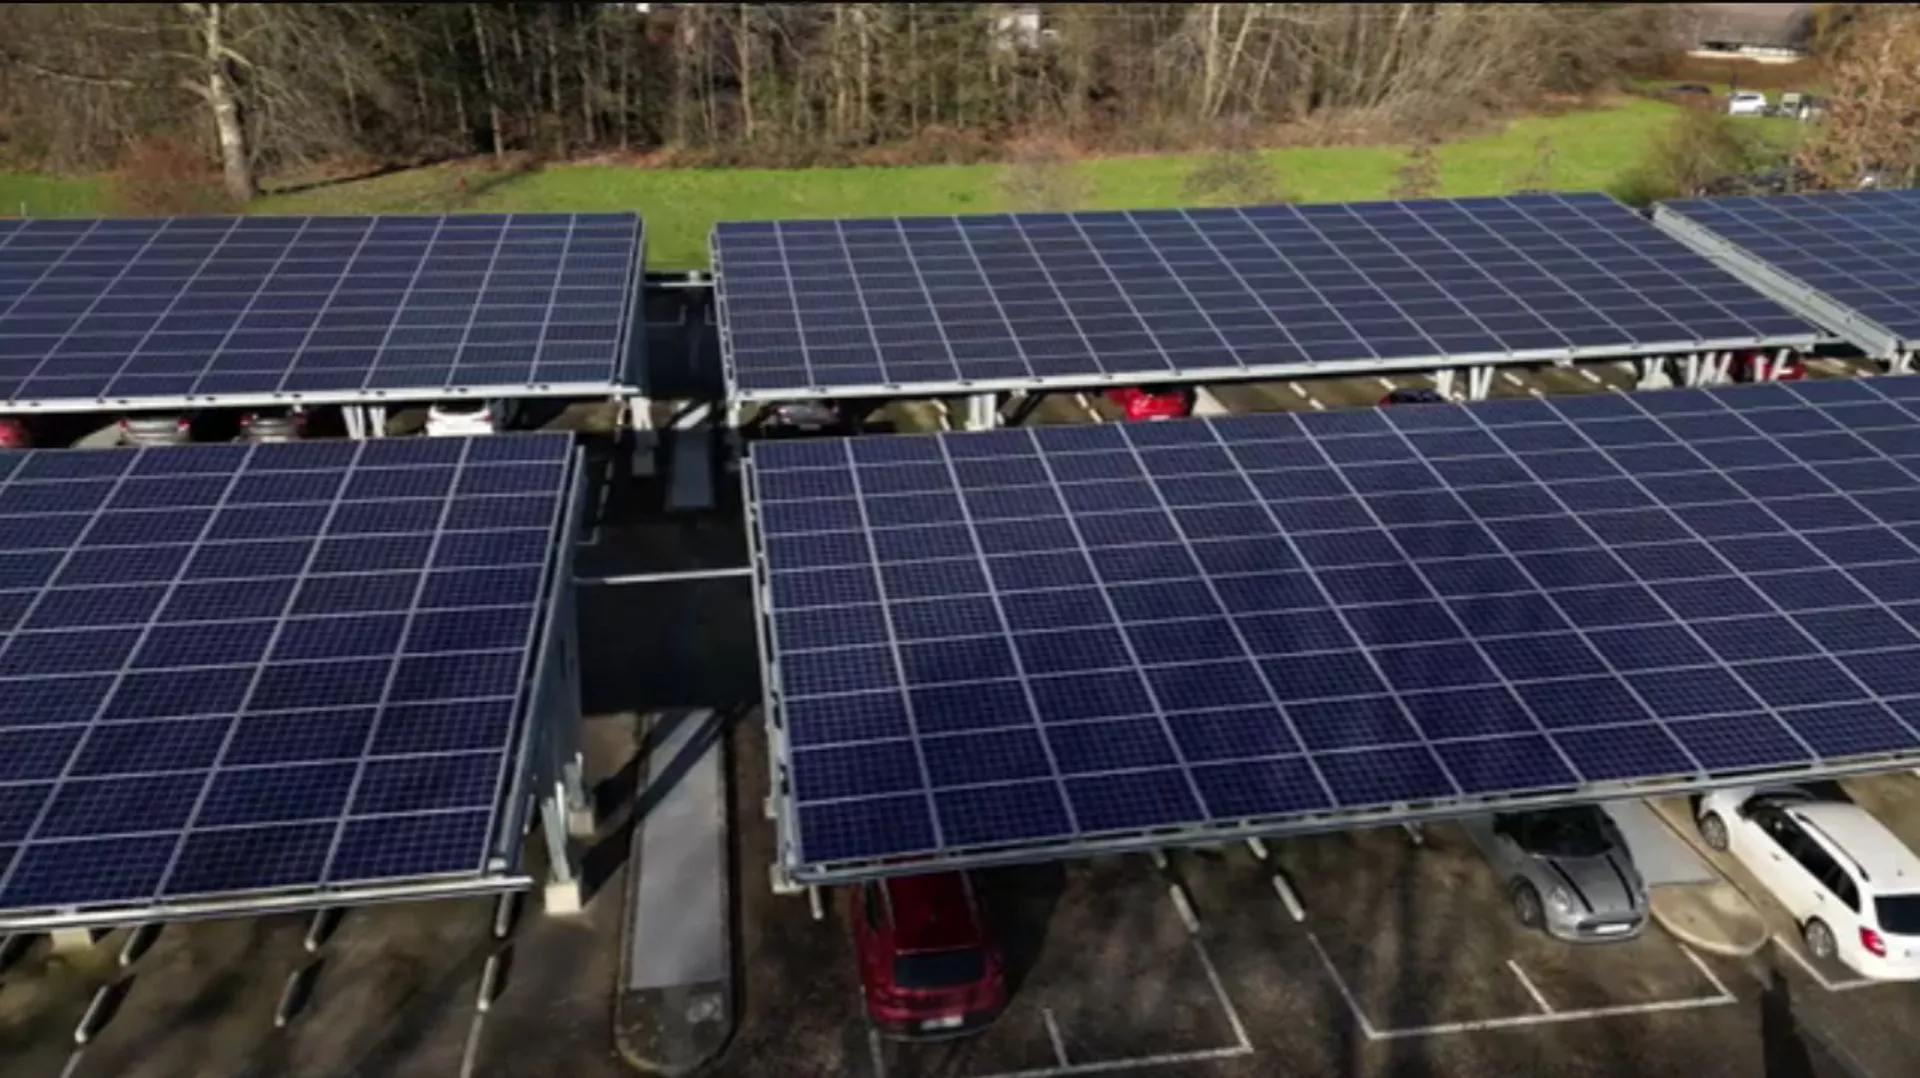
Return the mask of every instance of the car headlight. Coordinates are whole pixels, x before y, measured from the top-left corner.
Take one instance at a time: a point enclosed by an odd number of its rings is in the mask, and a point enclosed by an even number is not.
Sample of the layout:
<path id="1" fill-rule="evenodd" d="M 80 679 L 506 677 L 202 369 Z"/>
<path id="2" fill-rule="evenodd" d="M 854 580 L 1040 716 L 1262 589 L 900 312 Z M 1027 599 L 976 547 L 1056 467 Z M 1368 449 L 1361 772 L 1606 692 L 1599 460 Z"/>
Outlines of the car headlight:
<path id="1" fill-rule="evenodd" d="M 1547 898 L 1548 903 L 1556 912 L 1566 914 L 1571 908 L 1571 896 L 1563 887 L 1555 886 L 1549 892 Z"/>

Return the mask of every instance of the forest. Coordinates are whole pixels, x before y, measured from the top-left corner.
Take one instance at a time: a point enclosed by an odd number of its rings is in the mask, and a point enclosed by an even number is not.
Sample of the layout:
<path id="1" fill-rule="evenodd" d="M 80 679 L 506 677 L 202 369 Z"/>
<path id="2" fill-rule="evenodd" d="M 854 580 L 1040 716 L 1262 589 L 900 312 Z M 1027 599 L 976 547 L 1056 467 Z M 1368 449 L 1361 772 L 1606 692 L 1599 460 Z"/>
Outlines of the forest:
<path id="1" fill-rule="evenodd" d="M 1631 72 L 1653 70 L 1674 50 L 1665 6 L 1633 4 L 959 4 L 661 4 L 497 3 L 0 4 L 0 167 L 61 172 L 102 171 L 173 154 L 217 171 L 228 197 L 239 203 L 291 176 L 398 168 L 466 156 L 538 161 L 605 159 L 682 166 L 949 163 L 1005 159 L 1013 147 L 1050 143 L 1090 152 L 1196 149 L 1230 137 L 1264 144 L 1415 140 L 1610 90 Z"/>

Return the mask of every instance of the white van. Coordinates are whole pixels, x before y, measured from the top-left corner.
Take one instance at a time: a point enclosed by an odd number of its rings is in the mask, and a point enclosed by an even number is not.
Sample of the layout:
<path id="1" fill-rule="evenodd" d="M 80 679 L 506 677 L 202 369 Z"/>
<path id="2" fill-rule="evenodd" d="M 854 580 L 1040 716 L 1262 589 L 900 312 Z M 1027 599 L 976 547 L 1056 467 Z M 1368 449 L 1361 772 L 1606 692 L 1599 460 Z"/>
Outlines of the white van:
<path id="1" fill-rule="evenodd" d="M 1729 95 L 1727 111 L 1730 116 L 1766 116 L 1769 111 L 1769 102 L 1765 93 L 1754 91 L 1738 91 Z"/>

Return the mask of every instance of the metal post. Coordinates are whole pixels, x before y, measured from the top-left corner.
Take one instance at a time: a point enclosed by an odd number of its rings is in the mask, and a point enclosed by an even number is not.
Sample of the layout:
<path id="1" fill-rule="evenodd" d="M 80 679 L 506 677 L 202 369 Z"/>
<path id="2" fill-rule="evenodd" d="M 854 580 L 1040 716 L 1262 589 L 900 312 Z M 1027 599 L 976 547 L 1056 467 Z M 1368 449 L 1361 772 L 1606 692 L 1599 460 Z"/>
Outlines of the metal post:
<path id="1" fill-rule="evenodd" d="M 1433 376 L 1437 390 L 1441 395 L 1450 399 L 1453 397 L 1453 389 L 1455 378 L 1455 370 L 1451 368 L 1443 368 L 1434 372 Z"/>
<path id="2" fill-rule="evenodd" d="M 368 405 L 367 410 L 367 417 L 368 437 L 378 438 L 386 436 L 388 418 L 388 411 L 386 405 Z"/>
<path id="3" fill-rule="evenodd" d="M 342 406 L 341 410 L 343 419 L 349 439 L 358 441 L 364 439 L 364 422 L 357 405 L 348 404 Z"/>
<path id="4" fill-rule="evenodd" d="M 1470 400 L 1486 400 L 1490 394 L 1495 372 L 1491 365 L 1468 368 L 1469 386 L 1468 391 Z"/>
<path id="5" fill-rule="evenodd" d="M 993 393 L 973 395 L 967 398 L 967 417 L 966 430 L 986 430 L 995 429 L 999 424 L 998 401 Z"/>

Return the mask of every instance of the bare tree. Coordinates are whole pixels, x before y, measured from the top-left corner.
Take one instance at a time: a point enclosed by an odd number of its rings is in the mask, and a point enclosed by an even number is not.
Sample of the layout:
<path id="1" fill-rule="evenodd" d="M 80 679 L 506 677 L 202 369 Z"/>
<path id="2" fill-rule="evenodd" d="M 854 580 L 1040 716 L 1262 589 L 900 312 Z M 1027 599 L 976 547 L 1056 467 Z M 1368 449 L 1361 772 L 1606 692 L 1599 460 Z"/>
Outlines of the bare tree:
<path id="1" fill-rule="evenodd" d="M 240 203 L 251 200 L 257 192 L 252 156 L 234 77 L 234 67 L 250 63 L 229 42 L 229 13 L 237 5 L 225 3 L 182 3 L 180 7 L 186 15 L 188 28 L 198 46 L 199 70 L 186 78 L 184 85 L 206 102 L 213 116 L 224 181 L 229 196 Z"/>
<path id="2" fill-rule="evenodd" d="M 1913 72 L 1920 69 L 1920 10 L 1911 5 L 1866 6 L 1846 27 L 1829 66 L 1830 91 L 1826 115 L 1801 145 L 1796 161 L 1820 187 L 1846 188 L 1859 186 L 1865 177 L 1876 176 L 1880 181 L 1911 185 L 1920 166 L 1920 113 L 1912 93 Z"/>

